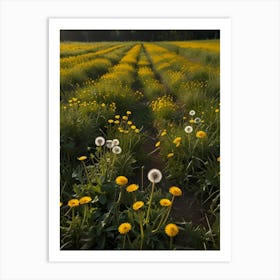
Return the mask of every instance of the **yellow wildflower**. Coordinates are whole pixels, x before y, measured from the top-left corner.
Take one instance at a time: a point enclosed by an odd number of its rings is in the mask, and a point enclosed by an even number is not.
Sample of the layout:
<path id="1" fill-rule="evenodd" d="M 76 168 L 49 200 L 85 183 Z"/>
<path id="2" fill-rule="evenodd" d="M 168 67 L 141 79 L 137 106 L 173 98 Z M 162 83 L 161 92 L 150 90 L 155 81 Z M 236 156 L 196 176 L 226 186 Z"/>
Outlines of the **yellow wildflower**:
<path id="1" fill-rule="evenodd" d="M 158 141 L 155 145 L 155 147 L 159 147 L 160 145 L 160 141 Z"/>
<path id="2" fill-rule="evenodd" d="M 77 207 L 79 204 L 79 200 L 77 199 L 72 199 L 68 201 L 68 206 L 71 207 Z"/>
<path id="3" fill-rule="evenodd" d="M 135 130 L 136 128 L 135 124 L 134 126 L 133 124 L 131 127 L 132 130 Z"/>
<path id="4" fill-rule="evenodd" d="M 139 133 L 141 131 L 139 129 L 135 129 L 134 131 L 135 133 Z"/>
<path id="5" fill-rule="evenodd" d="M 179 233 L 179 229 L 178 229 L 177 225 L 176 225 L 172 223 L 171 223 L 167 225 L 166 225 L 165 229 L 165 233 L 170 237 L 174 237 L 175 236 Z"/>
<path id="6" fill-rule="evenodd" d="M 115 124 L 119 124 L 121 122 L 119 120 L 115 120 L 114 122 Z"/>
<path id="7" fill-rule="evenodd" d="M 138 211 L 142 206 L 143 208 L 144 202 L 142 201 L 138 201 L 134 203 L 132 207 L 133 207 L 133 210 Z"/>
<path id="8" fill-rule="evenodd" d="M 63 204 L 62 201 L 61 203 L 60 201 L 60 208 Z"/>
<path id="9" fill-rule="evenodd" d="M 195 122 L 192 118 L 189 122 L 190 124 L 191 122 L 191 124 Z"/>
<path id="10" fill-rule="evenodd" d="M 170 200 L 168 199 L 161 199 L 160 201 L 160 205 L 166 207 L 170 206 L 172 204 Z"/>
<path id="11" fill-rule="evenodd" d="M 206 136 L 206 132 L 202 131 L 198 131 L 196 134 L 196 137 L 199 138 L 205 138 Z"/>
<path id="12" fill-rule="evenodd" d="M 219 158 L 218 156 L 217 161 L 220 162 L 220 157 Z"/>
<path id="13" fill-rule="evenodd" d="M 215 113 L 218 113 L 219 111 L 219 109 L 217 109 L 216 108 Z"/>
<path id="14" fill-rule="evenodd" d="M 117 184 L 121 186 L 123 186 L 127 184 L 128 183 L 128 179 L 124 176 L 118 176 L 115 180 L 116 184 Z"/>
<path id="15" fill-rule="evenodd" d="M 80 197 L 79 202 L 80 204 L 84 204 L 88 203 L 93 199 L 89 196 L 85 196 L 81 198 Z"/>
<path id="16" fill-rule="evenodd" d="M 108 123 L 113 123 L 115 121 L 111 119 L 110 120 L 109 118 Z"/>
<path id="17" fill-rule="evenodd" d="M 173 143 L 177 146 L 175 147 L 179 147 L 181 143 L 182 138 L 180 137 L 176 137 L 173 141 Z"/>
<path id="18" fill-rule="evenodd" d="M 124 234 L 128 233 L 131 229 L 131 224 L 129 223 L 122 223 L 118 228 L 118 230 L 120 234 Z"/>
<path id="19" fill-rule="evenodd" d="M 120 115 L 116 115 L 115 117 L 116 119 L 120 119 Z"/>
<path id="20" fill-rule="evenodd" d="M 127 116 L 123 116 L 122 118 L 123 120 L 127 120 L 129 118 Z"/>
<path id="21" fill-rule="evenodd" d="M 173 186 L 169 188 L 169 193 L 170 193 L 174 196 L 181 196 L 182 195 L 182 191 L 179 187 L 175 186 Z"/>
<path id="22" fill-rule="evenodd" d="M 80 161 L 83 161 L 87 159 L 87 156 L 83 156 L 76 158 Z"/>
<path id="23" fill-rule="evenodd" d="M 133 192 L 137 190 L 138 190 L 139 186 L 135 184 L 130 184 L 132 185 L 127 186 L 126 189 L 127 192 Z"/>
<path id="24" fill-rule="evenodd" d="M 127 123 L 128 125 L 132 125 L 132 121 L 128 121 Z"/>
<path id="25" fill-rule="evenodd" d="M 131 111 L 127 111 L 126 113 L 127 115 L 131 115 Z"/>
<path id="26" fill-rule="evenodd" d="M 165 129 L 161 134 L 161 136 L 165 136 L 167 133 Z"/>
<path id="27" fill-rule="evenodd" d="M 169 153 L 167 156 L 167 158 L 170 158 L 174 156 L 174 153 Z"/>

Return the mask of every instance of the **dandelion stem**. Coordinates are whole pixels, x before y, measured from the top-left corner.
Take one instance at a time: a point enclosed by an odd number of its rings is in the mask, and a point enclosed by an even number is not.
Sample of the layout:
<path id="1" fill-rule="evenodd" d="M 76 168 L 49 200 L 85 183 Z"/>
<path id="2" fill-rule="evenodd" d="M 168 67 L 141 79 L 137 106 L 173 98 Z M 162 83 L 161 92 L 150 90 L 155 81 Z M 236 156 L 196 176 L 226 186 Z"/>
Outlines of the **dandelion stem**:
<path id="1" fill-rule="evenodd" d="M 90 184 L 91 181 L 90 181 L 88 172 L 85 164 L 83 160 L 82 162 L 83 166 L 85 170 L 85 172 L 87 179 L 88 183 Z"/>
<path id="2" fill-rule="evenodd" d="M 165 214 L 167 213 L 163 213 L 163 214 L 159 223 L 156 229 L 152 230 L 152 233 L 156 233 L 160 228 L 166 215 Z M 171 207 L 171 205 L 170 205 L 167 210 L 166 212 L 168 212 Z"/>
<path id="3" fill-rule="evenodd" d="M 165 218 L 163 222 L 163 224 L 165 224 L 168 218 L 171 211 L 172 206 L 174 202 L 175 196 L 173 195 L 171 202 L 171 204 L 169 208 Z"/>
<path id="4" fill-rule="evenodd" d="M 123 243 L 123 248 L 122 246 L 123 250 L 125 248 L 126 234 L 124 234 Z"/>
<path id="5" fill-rule="evenodd" d="M 172 250 L 172 247 L 173 239 L 174 238 L 170 237 L 170 250 Z"/>
<path id="6" fill-rule="evenodd" d="M 140 227 L 141 237 L 140 246 L 140 250 L 142 250 L 143 244 L 144 234 L 142 220 L 142 215 L 140 211 L 139 212 L 139 221 Z"/>
<path id="7" fill-rule="evenodd" d="M 82 228 L 84 224 L 86 218 L 87 212 L 87 207 L 89 206 L 85 205 L 84 206 L 84 213 L 82 222 L 81 227 Z"/>
<path id="8" fill-rule="evenodd" d="M 142 187 L 141 185 L 143 191 L 144 185 L 144 166 L 142 166 L 141 169 L 141 183 Z"/>
<path id="9" fill-rule="evenodd" d="M 152 183 L 152 188 L 150 198 L 148 204 L 149 202 L 148 211 L 147 209 L 147 214 L 145 222 L 147 224 L 149 221 L 150 207 L 151 209 L 152 200 L 155 187 L 155 182 Z"/>

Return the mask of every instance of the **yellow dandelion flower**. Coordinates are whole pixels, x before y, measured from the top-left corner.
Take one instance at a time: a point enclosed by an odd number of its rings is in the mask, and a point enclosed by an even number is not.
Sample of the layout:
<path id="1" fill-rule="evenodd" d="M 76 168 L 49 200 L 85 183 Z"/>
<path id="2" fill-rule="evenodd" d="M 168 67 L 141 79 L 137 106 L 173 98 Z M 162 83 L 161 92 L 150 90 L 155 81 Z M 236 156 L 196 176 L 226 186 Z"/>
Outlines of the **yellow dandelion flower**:
<path id="1" fill-rule="evenodd" d="M 113 123 L 115 121 L 111 119 L 110 120 L 109 118 L 108 123 Z"/>
<path id="2" fill-rule="evenodd" d="M 161 133 L 160 137 L 161 136 L 165 136 L 167 133 L 165 130 Z"/>
<path id="3" fill-rule="evenodd" d="M 60 201 L 60 208 L 63 204 L 62 201 L 61 203 Z"/>
<path id="4" fill-rule="evenodd" d="M 192 118 L 189 122 L 190 124 L 191 122 L 191 124 L 195 122 Z"/>
<path id="5" fill-rule="evenodd" d="M 124 234 L 128 233 L 131 229 L 131 224 L 129 223 L 122 223 L 118 228 L 118 230 L 120 234 Z"/>
<path id="6" fill-rule="evenodd" d="M 155 147 L 159 147 L 160 145 L 160 141 L 158 141 L 155 145 Z"/>
<path id="7" fill-rule="evenodd" d="M 106 106 L 104 102 L 103 104 L 102 102 L 101 107 L 105 107 Z"/>
<path id="8" fill-rule="evenodd" d="M 76 98 L 72 98 L 72 99 L 75 103 L 78 99 Z"/>
<path id="9" fill-rule="evenodd" d="M 127 115 L 131 115 L 133 113 L 131 111 L 127 111 L 126 113 Z"/>
<path id="10" fill-rule="evenodd" d="M 135 133 L 139 133 L 141 131 L 139 129 L 135 129 L 134 131 Z"/>
<path id="11" fill-rule="evenodd" d="M 85 196 L 81 198 L 80 197 L 79 202 L 81 204 L 87 204 L 88 203 L 93 199 L 89 196 Z"/>
<path id="12" fill-rule="evenodd" d="M 123 116 L 122 118 L 123 120 L 127 120 L 129 118 L 127 116 Z"/>
<path id="13" fill-rule="evenodd" d="M 174 156 L 174 153 L 169 153 L 167 156 L 167 158 L 170 158 Z"/>
<path id="14" fill-rule="evenodd" d="M 115 124 L 119 124 L 121 122 L 119 120 L 115 120 L 114 122 Z"/>
<path id="15" fill-rule="evenodd" d="M 127 192 L 133 192 L 137 190 L 138 190 L 139 186 L 135 184 L 130 184 L 132 185 L 127 186 L 126 189 Z"/>
<path id="16" fill-rule="evenodd" d="M 205 134 L 207 133 L 203 131 L 199 131 L 196 133 L 196 137 L 199 138 L 205 138 L 207 134 Z"/>
<path id="17" fill-rule="evenodd" d="M 180 145 L 182 138 L 180 137 L 176 137 L 173 141 L 174 145 L 175 143 L 177 147 L 178 143 Z"/>
<path id="18" fill-rule="evenodd" d="M 220 162 L 220 157 L 219 158 L 218 156 L 217 161 Z"/>
<path id="19" fill-rule="evenodd" d="M 83 156 L 76 158 L 80 161 L 83 161 L 87 159 L 87 156 Z"/>
<path id="20" fill-rule="evenodd" d="M 169 188 L 169 193 L 170 193 L 174 196 L 181 196 L 182 195 L 182 191 L 179 187 L 175 186 L 173 186 Z"/>
<path id="21" fill-rule="evenodd" d="M 124 131 L 123 129 L 119 129 L 119 130 L 122 134 Z"/>
<path id="22" fill-rule="evenodd" d="M 134 126 L 133 124 L 131 127 L 132 130 L 135 130 L 136 128 L 135 124 Z"/>
<path id="23" fill-rule="evenodd" d="M 132 207 L 134 209 L 132 210 L 138 211 L 142 206 L 143 208 L 144 202 L 142 201 L 138 201 L 134 203 Z"/>
<path id="24" fill-rule="evenodd" d="M 170 205 L 172 204 L 171 201 L 169 199 L 161 199 L 160 201 L 160 205 L 164 207 L 172 206 Z"/>
<path id="25" fill-rule="evenodd" d="M 120 115 L 116 115 L 115 117 L 116 119 L 120 119 Z"/>
<path id="26" fill-rule="evenodd" d="M 123 186 L 127 184 L 128 183 L 128 179 L 124 176 L 118 176 L 115 180 L 116 184 L 117 184 L 121 186 Z"/>
<path id="27" fill-rule="evenodd" d="M 132 125 L 132 121 L 128 121 L 127 123 L 128 125 Z"/>
<path id="28" fill-rule="evenodd" d="M 170 237 L 174 237 L 175 236 L 179 233 L 179 229 L 178 229 L 177 225 L 176 225 L 172 223 L 171 223 L 167 225 L 166 225 L 165 229 L 165 233 Z"/>
<path id="29" fill-rule="evenodd" d="M 217 109 L 216 108 L 215 113 L 218 113 L 219 111 L 219 109 Z"/>
<path id="30" fill-rule="evenodd" d="M 77 199 L 72 199 L 68 201 L 68 206 L 71 207 L 77 207 L 79 204 L 79 200 Z"/>

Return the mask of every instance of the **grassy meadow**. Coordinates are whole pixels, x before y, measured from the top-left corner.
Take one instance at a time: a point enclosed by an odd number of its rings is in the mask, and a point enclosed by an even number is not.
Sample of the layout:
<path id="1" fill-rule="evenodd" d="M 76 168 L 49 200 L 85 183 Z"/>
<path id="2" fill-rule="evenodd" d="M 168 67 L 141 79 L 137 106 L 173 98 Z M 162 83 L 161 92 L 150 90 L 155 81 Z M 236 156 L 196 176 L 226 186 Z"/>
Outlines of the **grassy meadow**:
<path id="1" fill-rule="evenodd" d="M 220 40 L 198 40 L 196 41 L 171 41 L 149 42 L 136 41 L 120 42 L 61 42 L 60 51 L 60 215 L 61 250 L 220 250 L 220 44 Z"/>

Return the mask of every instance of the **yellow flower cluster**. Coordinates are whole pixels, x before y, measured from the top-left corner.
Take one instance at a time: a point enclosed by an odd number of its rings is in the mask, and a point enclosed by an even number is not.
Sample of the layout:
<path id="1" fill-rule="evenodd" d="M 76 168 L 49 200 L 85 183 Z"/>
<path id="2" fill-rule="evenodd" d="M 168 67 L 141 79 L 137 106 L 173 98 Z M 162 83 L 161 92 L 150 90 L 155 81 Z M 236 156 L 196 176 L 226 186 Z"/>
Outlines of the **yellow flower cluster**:
<path id="1" fill-rule="evenodd" d="M 220 41 L 218 40 L 211 40 L 205 41 L 207 40 L 203 40 L 199 41 L 186 41 L 174 42 L 170 43 L 173 44 L 182 48 L 188 48 L 199 49 L 203 49 L 219 53 L 220 51 Z"/>
<path id="2" fill-rule="evenodd" d="M 116 45 L 96 52 L 84 54 L 62 58 L 60 60 L 60 67 L 63 68 L 68 68 L 70 69 L 79 65 L 80 68 L 82 66 L 80 65 L 89 61 L 93 60 L 99 56 L 100 56 L 113 51 L 123 46 L 121 45 Z"/>
<path id="3" fill-rule="evenodd" d="M 92 201 L 92 198 L 89 196 L 85 196 L 79 199 L 71 199 L 68 201 L 68 205 L 70 208 L 79 206 L 80 205 L 90 203 L 88 202 Z M 62 206 L 62 202 L 60 202 L 60 206 Z"/>
<path id="4" fill-rule="evenodd" d="M 83 101 L 83 102 L 79 99 L 74 97 L 70 99 L 69 99 L 67 105 L 63 105 L 63 108 L 64 110 L 72 108 L 74 109 L 86 107 L 90 110 L 96 110 L 102 108 L 106 108 L 113 112 L 116 110 L 116 106 L 115 102 L 114 102 L 107 104 L 103 102 L 102 103 L 98 103 L 98 102 L 94 100 L 90 101 Z"/>
<path id="5" fill-rule="evenodd" d="M 208 81 L 201 81 L 196 80 L 192 81 L 188 81 L 183 84 L 183 86 L 187 89 L 203 88 L 206 88 L 208 85 Z"/>
<path id="6" fill-rule="evenodd" d="M 175 111 L 175 105 L 171 96 L 165 95 L 161 97 L 158 97 L 156 100 L 152 101 L 151 105 L 152 111 L 157 112 L 162 111 L 160 110 L 165 109 L 167 108 L 171 111 Z"/>
<path id="7" fill-rule="evenodd" d="M 110 124 L 114 124 L 118 125 L 118 131 L 125 134 L 129 133 L 130 130 L 136 132 L 134 133 L 139 133 L 140 131 L 140 129 L 135 126 L 132 121 L 128 120 L 130 115 L 132 114 L 132 112 L 128 110 L 126 113 L 127 114 L 122 116 L 120 115 L 115 115 L 115 119 L 109 119 L 108 122 Z"/>

